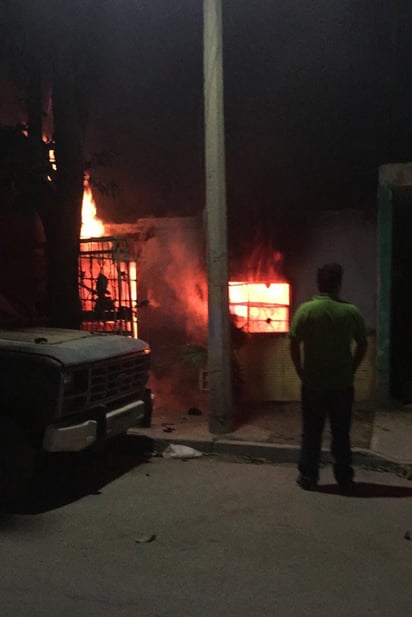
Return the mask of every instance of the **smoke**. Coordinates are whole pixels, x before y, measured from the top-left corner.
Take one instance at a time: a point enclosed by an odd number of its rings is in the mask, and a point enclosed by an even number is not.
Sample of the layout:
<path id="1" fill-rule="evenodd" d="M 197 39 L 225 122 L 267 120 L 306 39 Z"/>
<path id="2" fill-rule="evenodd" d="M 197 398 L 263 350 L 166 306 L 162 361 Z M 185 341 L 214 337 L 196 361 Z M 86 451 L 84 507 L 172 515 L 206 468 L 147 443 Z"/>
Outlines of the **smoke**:
<path id="1" fill-rule="evenodd" d="M 200 247 L 197 240 L 195 248 L 188 239 L 181 227 L 176 227 L 174 231 L 169 248 L 170 260 L 165 272 L 165 278 L 169 287 L 173 293 L 174 301 L 171 310 L 180 316 L 184 328 L 189 339 L 195 343 L 200 343 L 204 338 L 207 325 L 207 300 L 208 296 L 207 289 L 207 279 L 200 252 Z"/>

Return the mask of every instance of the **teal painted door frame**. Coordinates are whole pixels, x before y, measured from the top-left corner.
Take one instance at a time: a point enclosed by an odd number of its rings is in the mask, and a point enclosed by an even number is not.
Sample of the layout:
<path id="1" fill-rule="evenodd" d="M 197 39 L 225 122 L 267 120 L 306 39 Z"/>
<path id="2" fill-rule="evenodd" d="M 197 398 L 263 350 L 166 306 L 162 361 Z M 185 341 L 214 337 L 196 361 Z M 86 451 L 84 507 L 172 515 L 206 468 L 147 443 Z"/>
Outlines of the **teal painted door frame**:
<path id="1" fill-rule="evenodd" d="M 390 364 L 391 342 L 391 295 L 392 273 L 392 228 L 393 224 L 392 213 L 392 191 L 389 186 L 381 185 L 378 189 L 378 305 L 377 315 L 378 319 L 377 330 L 377 362 L 378 398 L 381 403 L 387 403 L 390 399 L 390 374 L 391 368 Z"/>
<path id="2" fill-rule="evenodd" d="M 380 403 L 389 403 L 391 398 L 390 386 L 391 378 L 391 311 L 392 271 L 393 219 L 393 192 L 403 187 L 412 187 L 412 162 L 407 163 L 389 164 L 382 165 L 379 170 L 378 207 L 378 303 L 377 352 L 378 395 Z"/>

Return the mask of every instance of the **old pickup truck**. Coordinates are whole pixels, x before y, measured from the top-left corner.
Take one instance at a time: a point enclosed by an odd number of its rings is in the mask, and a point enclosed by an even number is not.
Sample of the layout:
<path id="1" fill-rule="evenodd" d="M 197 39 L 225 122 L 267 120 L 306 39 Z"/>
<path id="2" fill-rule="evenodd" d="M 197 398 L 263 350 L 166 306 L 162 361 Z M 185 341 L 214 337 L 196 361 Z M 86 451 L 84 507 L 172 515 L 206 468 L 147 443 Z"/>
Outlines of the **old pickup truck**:
<path id="1" fill-rule="evenodd" d="M 150 346 L 143 341 L 116 335 L 98 334 L 84 331 L 32 327 L 0 330 L 0 499 L 18 493 L 32 475 L 37 454 L 42 451 L 55 452 L 78 451 L 101 444 L 108 439 L 125 432 L 133 425 L 150 423 L 151 409 L 151 393 L 147 387 L 150 358 Z"/>

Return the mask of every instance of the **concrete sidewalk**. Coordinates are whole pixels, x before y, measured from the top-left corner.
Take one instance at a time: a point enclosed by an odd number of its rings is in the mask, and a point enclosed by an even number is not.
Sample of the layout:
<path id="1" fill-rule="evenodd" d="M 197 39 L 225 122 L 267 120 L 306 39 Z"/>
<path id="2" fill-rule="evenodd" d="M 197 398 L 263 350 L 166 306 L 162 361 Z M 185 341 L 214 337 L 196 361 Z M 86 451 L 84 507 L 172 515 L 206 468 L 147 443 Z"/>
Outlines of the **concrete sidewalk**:
<path id="1" fill-rule="evenodd" d="M 182 413 L 165 408 L 155 409 L 153 413 L 152 424 L 150 428 L 137 427 L 130 430 L 130 434 L 143 435 L 153 440 L 155 449 L 160 452 L 170 443 L 188 445 L 205 453 L 228 454 L 254 459 L 263 459 L 275 462 L 297 462 L 301 429 L 299 403 L 272 404 L 262 405 L 249 409 L 248 417 L 241 419 L 238 426 L 232 433 L 221 435 L 211 434 L 208 429 L 208 419 L 206 411 L 197 416 L 190 413 Z M 392 467 L 412 466 L 412 410 L 407 408 L 388 410 L 375 409 L 358 404 L 355 408 L 352 432 L 352 443 L 355 465 L 394 466 Z M 330 445 L 330 436 L 327 428 L 325 432 L 323 447 L 327 459 Z"/>
<path id="2" fill-rule="evenodd" d="M 381 410 L 375 412 L 370 447 L 370 451 L 377 455 L 387 459 L 396 463 L 412 465 L 412 409 L 406 411 L 400 410 L 385 411 Z"/>

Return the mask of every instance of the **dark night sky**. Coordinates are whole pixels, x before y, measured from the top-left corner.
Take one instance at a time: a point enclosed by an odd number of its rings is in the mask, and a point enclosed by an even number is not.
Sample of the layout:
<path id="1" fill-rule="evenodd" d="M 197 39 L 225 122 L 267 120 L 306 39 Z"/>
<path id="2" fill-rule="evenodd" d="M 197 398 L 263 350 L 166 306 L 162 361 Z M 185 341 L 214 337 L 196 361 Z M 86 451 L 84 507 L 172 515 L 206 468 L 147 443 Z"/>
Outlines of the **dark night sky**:
<path id="1" fill-rule="evenodd" d="M 228 196 L 231 229 L 239 232 L 261 222 L 268 228 L 287 213 L 313 208 L 359 207 L 374 210 L 377 166 L 382 163 L 410 160 L 412 139 L 412 3 L 408 0 L 319 0 L 311 3 L 300 0 L 223 0 L 224 14 L 225 106 L 226 113 Z M 87 93 L 90 103 L 89 149 L 112 149 L 117 155 L 116 167 L 105 173 L 119 184 L 119 195 L 113 200 L 96 196 L 105 217 L 120 221 L 150 214 L 191 214 L 204 206 L 202 54 L 202 0 L 150 0 L 130 1 L 102 0 L 84 52 L 86 61 L 91 67 Z"/>

